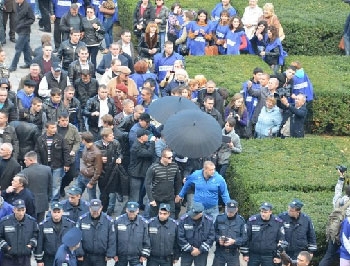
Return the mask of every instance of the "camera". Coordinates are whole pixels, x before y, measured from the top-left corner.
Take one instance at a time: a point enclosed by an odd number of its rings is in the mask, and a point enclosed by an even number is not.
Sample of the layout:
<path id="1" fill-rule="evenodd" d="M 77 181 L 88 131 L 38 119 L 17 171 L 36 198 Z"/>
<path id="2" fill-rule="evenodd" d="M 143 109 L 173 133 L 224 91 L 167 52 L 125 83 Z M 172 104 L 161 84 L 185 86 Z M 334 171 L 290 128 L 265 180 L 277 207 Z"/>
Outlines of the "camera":
<path id="1" fill-rule="evenodd" d="M 286 241 L 279 241 L 278 245 L 277 246 L 277 250 L 281 253 L 286 251 L 284 250 L 288 247 L 289 243 Z"/>
<path id="2" fill-rule="evenodd" d="M 342 174 L 347 171 L 347 167 L 343 165 L 338 165 L 337 167 L 336 165 L 336 170 L 339 170 Z M 349 1 L 350 3 L 350 0 Z"/>
<path id="3" fill-rule="evenodd" d="M 291 90 L 290 86 L 286 86 L 288 87 L 282 87 L 277 89 L 277 90 L 274 94 L 274 98 L 279 99 L 283 97 L 289 98 L 291 95 Z"/>

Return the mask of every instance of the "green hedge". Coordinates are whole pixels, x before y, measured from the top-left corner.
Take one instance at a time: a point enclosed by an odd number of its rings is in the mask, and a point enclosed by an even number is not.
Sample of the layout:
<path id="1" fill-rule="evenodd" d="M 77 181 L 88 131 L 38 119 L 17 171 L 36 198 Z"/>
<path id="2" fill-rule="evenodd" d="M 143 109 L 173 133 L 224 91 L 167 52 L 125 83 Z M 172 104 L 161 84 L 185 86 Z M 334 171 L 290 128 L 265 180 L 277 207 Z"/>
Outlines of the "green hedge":
<path id="1" fill-rule="evenodd" d="M 342 54 L 337 47 L 343 31 L 343 26 L 350 9 L 349 5 L 345 4 L 339 0 L 330 0 L 326 1 L 312 0 L 307 1 L 301 0 L 290 1 L 280 0 L 274 0 L 275 11 L 279 18 L 284 29 L 286 36 L 284 43 L 285 48 L 290 55 L 321 55 Z M 132 0 L 121 0 L 119 3 L 121 21 L 123 26 L 128 27 L 132 25 L 132 17 L 133 11 L 136 5 L 136 1 Z M 205 9 L 210 13 L 219 0 L 196 1 L 188 0 L 179 0 L 184 9 L 192 9 L 196 11 L 200 9 Z M 248 1 L 238 1 L 232 0 L 231 2 L 241 16 L 243 15 L 244 9 L 248 4 Z M 261 7 L 267 2 L 272 2 L 269 0 L 259 0 L 259 6 Z M 166 4 L 169 8 L 176 1 L 168 2 L 167 0 Z"/>
<path id="2" fill-rule="evenodd" d="M 313 57 L 305 56 L 288 56 L 286 65 L 293 61 L 300 61 L 313 84 L 316 98 L 313 104 L 313 116 L 311 121 L 309 121 L 309 127 L 312 133 L 317 134 L 344 135 L 350 135 L 350 77 L 348 74 L 350 70 L 350 66 L 347 57 L 339 56 L 317 56 Z M 198 74 L 204 74 L 207 78 L 215 81 L 219 87 L 224 87 L 229 89 L 232 94 L 241 90 L 242 83 L 252 76 L 252 70 L 257 66 L 262 67 L 266 72 L 271 73 L 269 68 L 259 57 L 250 55 L 241 55 L 239 56 L 223 56 L 209 57 L 205 56 L 199 57 L 186 57 L 186 68 L 191 78 Z"/>
<path id="3" fill-rule="evenodd" d="M 231 196 L 239 202 L 240 213 L 246 218 L 258 212 L 260 204 L 265 201 L 271 202 L 274 206 L 274 213 L 278 214 L 286 210 L 288 203 L 294 198 L 300 198 L 305 205 L 302 211 L 306 213 L 312 218 L 315 228 L 320 255 L 324 254 L 326 245 L 325 240 L 325 227 L 328 215 L 332 209 L 332 200 L 338 176 L 335 169 L 335 165 L 342 164 L 349 165 L 350 153 L 350 139 L 343 137 L 336 138 L 308 136 L 303 139 L 284 139 L 242 140 L 243 152 L 240 154 L 235 154 L 231 158 L 227 181 Z"/>

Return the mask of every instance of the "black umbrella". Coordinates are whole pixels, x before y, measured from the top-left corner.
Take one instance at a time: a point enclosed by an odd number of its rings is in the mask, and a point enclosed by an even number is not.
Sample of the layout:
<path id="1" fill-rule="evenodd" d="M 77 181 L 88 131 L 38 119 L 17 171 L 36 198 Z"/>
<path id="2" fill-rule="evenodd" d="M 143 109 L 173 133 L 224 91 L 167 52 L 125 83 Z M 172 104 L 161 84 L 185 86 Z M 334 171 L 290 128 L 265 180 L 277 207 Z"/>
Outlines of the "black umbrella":
<path id="1" fill-rule="evenodd" d="M 165 96 L 151 103 L 148 109 L 148 112 L 154 119 L 163 124 L 167 121 L 169 117 L 175 114 L 180 111 L 187 109 L 198 109 L 198 107 L 195 103 L 188 99 L 183 97 L 173 96 Z"/>
<path id="2" fill-rule="evenodd" d="M 179 155 L 191 158 L 197 158 L 209 156 L 217 150 L 222 145 L 222 131 L 218 122 L 210 115 L 200 110 L 185 110 L 177 113 L 169 118 L 164 126 L 163 134 L 166 142 L 169 147 Z"/>

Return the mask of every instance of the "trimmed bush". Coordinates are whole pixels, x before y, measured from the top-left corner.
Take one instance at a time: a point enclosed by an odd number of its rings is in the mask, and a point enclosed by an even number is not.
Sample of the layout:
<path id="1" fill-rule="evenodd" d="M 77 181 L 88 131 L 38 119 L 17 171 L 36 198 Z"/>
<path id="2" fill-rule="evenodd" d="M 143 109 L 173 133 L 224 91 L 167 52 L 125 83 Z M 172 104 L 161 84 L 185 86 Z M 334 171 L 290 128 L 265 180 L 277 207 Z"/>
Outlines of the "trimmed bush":
<path id="1" fill-rule="evenodd" d="M 232 156 L 230 162 L 228 184 L 231 196 L 239 202 L 239 211 L 246 218 L 258 212 L 260 204 L 265 201 L 271 202 L 274 206 L 274 213 L 278 214 L 286 210 L 288 203 L 295 198 L 301 199 L 305 205 L 302 211 L 312 218 L 315 228 L 319 250 L 318 254 L 325 254 L 325 227 L 328 216 L 332 209 L 332 200 L 334 193 L 334 188 L 338 177 L 334 166 L 341 164 L 349 165 L 350 151 L 348 150 L 350 139 L 339 137 L 335 138 L 308 136 L 303 139 L 286 139 L 242 140 L 243 152 Z"/>

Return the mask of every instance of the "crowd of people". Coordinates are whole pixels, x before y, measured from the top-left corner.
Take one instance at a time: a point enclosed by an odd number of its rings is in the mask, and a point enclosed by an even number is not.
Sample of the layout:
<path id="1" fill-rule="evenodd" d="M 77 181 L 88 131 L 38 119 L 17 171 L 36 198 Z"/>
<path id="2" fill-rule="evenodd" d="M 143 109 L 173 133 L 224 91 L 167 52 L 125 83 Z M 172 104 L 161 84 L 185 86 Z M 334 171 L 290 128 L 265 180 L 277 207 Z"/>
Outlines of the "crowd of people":
<path id="1" fill-rule="evenodd" d="M 104 265 L 112 259 L 119 265 L 140 265 L 147 260 L 147 265 L 173 265 L 181 256 L 181 265 L 206 265 L 209 248 L 216 242 L 216 250 L 213 265 L 239 265 L 239 251 L 250 266 L 280 263 L 281 253 L 289 254 L 291 265 L 307 266 L 317 248 L 315 235 L 310 218 L 300 211 L 304 204 L 299 200 L 292 200 L 287 212 L 275 217 L 272 213 L 272 205 L 266 202 L 261 205 L 259 214 L 251 216 L 247 222 L 238 214 L 238 203 L 230 197 L 225 179 L 230 157 L 243 151 L 240 139 L 282 137 L 303 137 L 307 114 L 312 111 L 313 87 L 300 62 L 292 62 L 285 72 L 280 72 L 284 54 L 281 42 L 285 36 L 272 4 L 267 2 L 261 10 L 256 0 L 250 0 L 241 18 L 228 0 L 223 0 L 209 13 L 203 9 L 197 12 L 183 11 L 179 3 L 175 3 L 169 11 L 162 0 L 156 0 L 154 7 L 149 0 L 138 1 L 133 18 L 133 29 L 122 29 L 118 40 L 113 37 L 112 26 L 119 26 L 117 4 L 111 0 L 98 2 L 38 1 L 41 17 L 39 24 L 42 34 L 40 46 L 32 51 L 30 46 L 31 26 L 35 20 L 34 8 L 26 0 L 9 0 L 14 6 L 3 10 L 5 31 L 0 31 L 0 42 L 6 46 L 6 23 L 9 18 L 9 40 L 15 43 L 15 52 L 10 67 L 5 65 L 6 52 L 0 49 L 0 191 L 0 233 L 1 265 L 30 265 L 30 257 L 33 252 L 38 265 Z M 215 118 L 222 129 L 222 144 L 215 153 L 199 159 L 189 158 L 184 154 L 176 154 L 168 147 L 160 125 L 148 113 L 149 106 L 158 99 L 166 96 L 187 98 L 197 104 L 200 109 Z M 215 46 L 219 54 L 253 53 L 261 56 L 274 74 L 265 73 L 259 66 L 253 69 L 252 78 L 244 82 L 240 91 L 230 98 L 228 89 L 217 87 L 216 83 L 202 75 L 191 77 L 187 74 L 184 55 L 204 55 L 207 46 Z M 12 88 L 10 80 L 11 72 L 15 72 L 22 52 L 25 64 L 19 67 L 30 71 L 20 81 L 18 88 Z M 126 203 L 122 212 L 115 213 L 116 201 Z M 131 41 L 132 34 L 136 35 L 138 43 L 136 47 Z M 186 214 L 180 217 L 181 206 L 186 206 Z M 81 199 L 85 189 L 88 195 L 88 201 Z M 96 61 L 99 50 L 103 55 L 102 60 Z M 51 21 L 54 26 L 52 41 L 51 34 Z M 219 205 L 223 206 L 224 212 L 220 214 Z"/>

